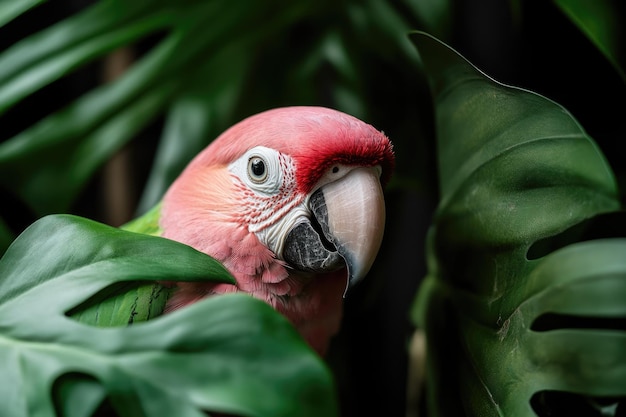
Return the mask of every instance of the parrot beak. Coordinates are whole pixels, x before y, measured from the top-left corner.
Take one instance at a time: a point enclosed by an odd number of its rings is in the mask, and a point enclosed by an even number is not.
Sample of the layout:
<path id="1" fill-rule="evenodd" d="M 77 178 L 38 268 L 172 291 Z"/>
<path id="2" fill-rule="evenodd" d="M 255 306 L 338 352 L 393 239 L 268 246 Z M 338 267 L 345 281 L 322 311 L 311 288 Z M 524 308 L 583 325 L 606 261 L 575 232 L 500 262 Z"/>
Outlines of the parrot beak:
<path id="1" fill-rule="evenodd" d="M 327 183 L 312 194 L 308 203 L 312 218 L 295 226 L 287 235 L 282 257 L 295 268 L 313 272 L 328 272 L 347 266 L 348 274 L 348 285 L 351 286 L 365 276 L 371 267 L 381 244 L 384 230 L 385 210 L 379 167 L 355 168 L 339 180 Z"/>
<path id="2" fill-rule="evenodd" d="M 383 237 L 385 218 L 385 208 L 382 187 L 380 181 L 380 170 L 376 168 L 358 168 L 353 170 L 340 180 L 328 184 L 320 189 L 326 204 L 327 214 L 327 224 L 320 223 L 325 236 L 337 249 L 339 254 L 347 264 L 349 276 L 349 284 L 353 285 L 367 274 L 372 265 L 380 247 Z M 316 218 L 321 210 L 314 210 Z"/>

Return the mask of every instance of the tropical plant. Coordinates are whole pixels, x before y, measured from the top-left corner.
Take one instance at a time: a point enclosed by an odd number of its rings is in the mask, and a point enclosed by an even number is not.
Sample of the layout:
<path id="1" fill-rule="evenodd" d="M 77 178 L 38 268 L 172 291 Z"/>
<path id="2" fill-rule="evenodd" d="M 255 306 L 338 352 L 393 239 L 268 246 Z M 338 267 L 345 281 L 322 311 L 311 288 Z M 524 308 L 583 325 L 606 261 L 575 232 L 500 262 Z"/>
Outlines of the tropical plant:
<path id="1" fill-rule="evenodd" d="M 365 81 L 378 75 L 389 53 L 401 53 L 403 61 L 416 64 L 417 55 L 406 38 L 410 25 L 384 2 L 356 3 L 338 9 L 331 3 L 276 1 L 261 5 L 256 2 L 142 0 L 130 2 L 110 0 L 98 1 L 11 45 L 0 57 L 0 115 L 26 112 L 19 106 L 38 91 L 62 81 L 70 74 L 120 48 L 127 47 L 137 56 L 120 78 L 94 87 L 69 99 L 62 94 L 34 120 L 8 130 L 0 147 L 0 184 L 7 195 L 33 214 L 31 220 L 47 214 L 71 210 L 97 169 L 118 150 L 133 139 L 160 117 L 165 117 L 163 132 L 150 174 L 137 212 L 142 213 L 154 205 L 185 164 L 225 128 L 252 113 L 271 107 L 296 103 L 333 105 L 367 120 L 372 109 L 364 106 L 364 98 L 377 92 Z M 20 14 L 43 7 L 40 1 L 5 1 L 2 5 L 0 22 L 21 24 Z M 10 222 L 3 221 L 1 242 L 9 242 L 14 236 Z M 364 52 L 361 38 L 378 40 Z M 282 58 L 285 51 L 291 55 L 289 61 Z M 391 68 L 395 72 L 410 70 Z"/>
<path id="2" fill-rule="evenodd" d="M 80 1 L 4 0 L 0 7 L 0 252 L 0 323 L 0 373 L 13 384 L 0 382 L 0 415 L 202 415 L 206 410 L 245 415 L 404 415 L 409 305 L 424 275 L 416 304 L 417 325 L 429 334 L 429 415 L 572 415 L 571 410 L 607 415 L 623 412 L 624 243 L 625 229 L 619 186 L 626 183 L 626 169 L 615 138 L 623 134 L 619 104 L 624 92 L 623 7 L 618 0 L 574 0 L 493 2 L 449 1 L 380 0 L 239 2 L 188 0 Z M 345 323 L 325 364 L 316 357 L 281 317 L 261 303 L 237 296 L 205 301 L 178 313 L 159 317 L 167 290 L 155 280 L 231 280 L 215 261 L 182 245 L 58 213 L 72 213 L 117 226 L 152 207 L 189 159 L 229 125 L 259 110 L 293 104 L 320 104 L 348 112 L 384 130 L 395 144 L 398 168 L 387 192 L 389 219 L 381 253 L 369 277 L 347 297 Z M 112 182 L 102 167 L 122 151 L 132 154 L 122 181 L 142 191 L 122 196 L 135 211 L 119 221 L 109 219 L 113 199 L 101 184 Z M 411 30 L 422 29 L 454 46 L 490 75 L 539 92 L 552 99 L 498 83 L 429 35 L 407 35 Z M 125 64 L 117 76 L 98 75 L 121 55 Z M 579 63 L 599 70 L 589 76 Z M 436 204 L 432 227 L 424 240 Z M 422 241 L 427 243 L 425 268 Z"/>
<path id="3" fill-rule="evenodd" d="M 397 73 L 410 80 L 418 57 L 405 35 L 412 25 L 385 1 L 347 2 L 339 7 L 333 2 L 254 2 L 141 0 L 84 2 L 76 11 L 65 2 L 17 1 L 0 4 L 3 39 L 14 39 L 0 55 L 0 114 L 4 126 L 0 148 L 0 186 L 5 204 L 0 209 L 0 251 L 11 245 L 2 259 L 3 304 L 2 333 L 7 351 L 50 364 L 38 372 L 19 373 L 19 362 L 9 361 L 1 373 L 13 374 L 19 383 L 2 391 L 2 403 L 12 415 L 28 415 L 39 406 L 42 414 L 88 415 L 112 409 L 121 415 L 136 415 L 135 399 L 147 415 L 197 413 L 204 410 L 255 415 L 293 415 L 295 403 L 299 414 L 334 415 L 337 411 L 333 384 L 326 368 L 274 313 L 248 299 L 234 299 L 196 309 L 196 314 L 138 322 L 159 315 L 165 291 L 155 280 L 200 279 L 230 279 L 210 269 L 200 276 L 187 262 L 212 265 L 196 253 L 168 247 L 168 243 L 109 228 L 74 217 L 45 217 L 51 213 L 70 212 L 106 222 L 109 196 L 98 195 L 101 165 L 132 143 L 138 175 L 146 178 L 136 213 L 148 211 L 188 160 L 225 128 L 251 113 L 286 104 L 320 104 L 338 108 L 375 124 L 376 110 L 364 103 L 379 101 L 387 85 L 374 86 L 369 80 Z M 153 362 L 141 364 L 154 372 L 157 362 L 170 371 L 189 372 L 178 388 L 190 391 L 181 396 L 142 376 L 119 372 L 122 363 L 148 345 L 129 339 L 148 331 L 152 342 L 169 326 L 181 329 L 148 348 Z M 198 347 L 194 355 L 217 364 L 234 361 L 233 368 L 212 375 L 190 359 L 179 363 L 167 346 L 188 344 Z M 223 342 L 206 333 L 190 334 L 192 326 L 206 326 L 202 314 L 225 318 L 228 331 Z M 118 77 L 95 76 L 120 54 L 131 55 Z M 152 266 L 137 252 L 154 243 L 152 254 L 163 258 Z M 217 384 L 226 379 L 234 383 L 255 372 L 257 377 L 240 387 Z M 132 328 L 90 329 L 85 323 L 110 326 L 133 324 Z M 415 104 L 397 106 L 407 120 L 415 111 Z M 256 380 L 265 382 L 264 390 L 251 395 Z M 161 396 L 159 404 L 148 407 L 149 394 Z M 107 342 L 124 339 L 119 345 L 113 354 Z M 81 393 L 88 393 L 83 402 L 70 406 Z M 75 79 L 86 84 L 88 88 L 73 89 Z M 41 380 L 27 392 L 23 383 Z M 284 344 L 276 350 L 262 340 Z M 30 330 L 46 327 L 41 338 Z M 266 366 L 276 372 L 271 376 L 261 369 Z M 174 263 L 161 270 L 154 269 L 163 263 Z M 215 402 L 219 389 L 224 402 Z M 396 65 L 398 55 L 407 65 Z M 136 181 L 131 175 L 124 182 Z"/>
<path id="4" fill-rule="evenodd" d="M 2 416 L 81 416 L 104 415 L 137 416 L 204 416 L 206 411 L 243 415 L 337 415 L 333 384 L 329 371 L 289 324 L 264 303 L 242 295 L 210 298 L 178 313 L 160 316 L 166 290 L 156 282 L 160 280 L 216 280 L 232 282 L 229 273 L 213 259 L 186 246 L 166 239 L 128 232 L 75 216 L 56 215 L 45 217 L 31 226 L 16 239 L 0 262 L 0 352 L 3 381 L 0 385 L 0 399 Z M 120 293 L 131 295 L 98 310 L 97 327 L 85 324 L 72 317 L 87 307 Z M 121 327 L 122 322 L 133 326 Z"/>
<path id="5" fill-rule="evenodd" d="M 426 330 L 428 343 L 430 412 L 432 416 L 494 416 L 621 415 L 626 404 L 626 334 L 622 325 L 626 315 L 626 212 L 621 211 L 617 182 L 601 151 L 566 109 L 536 94 L 501 84 L 487 77 L 451 49 L 422 33 L 412 37 L 424 60 L 433 91 L 436 111 L 441 198 L 428 239 L 429 273 L 421 287 L 416 307 L 417 323 Z"/>

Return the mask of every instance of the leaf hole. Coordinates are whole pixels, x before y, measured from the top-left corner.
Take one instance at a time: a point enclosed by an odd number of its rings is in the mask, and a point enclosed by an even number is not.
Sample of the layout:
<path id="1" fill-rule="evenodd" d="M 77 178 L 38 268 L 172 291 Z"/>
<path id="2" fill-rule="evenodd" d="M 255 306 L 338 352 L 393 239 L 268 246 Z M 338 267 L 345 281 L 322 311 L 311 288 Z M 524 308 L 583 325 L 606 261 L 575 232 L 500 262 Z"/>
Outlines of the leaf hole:
<path id="1" fill-rule="evenodd" d="M 621 331 L 626 331 L 626 317 L 594 317 L 573 315 L 553 313 L 547 313 L 541 315 L 532 322 L 531 326 L 531 330 L 541 332 L 562 329 L 599 329 Z"/>
<path id="2" fill-rule="evenodd" d="M 576 224 L 565 230 L 559 233 L 536 241 L 529 248 L 526 256 L 528 260 L 533 260 L 541 258 L 555 251 L 573 243 L 606 238 L 626 237 L 626 212 L 618 211 L 599 215 Z"/>
<path id="3" fill-rule="evenodd" d="M 93 376 L 80 372 L 68 372 L 59 376 L 54 382 L 52 386 L 52 398 L 56 416 L 73 415 L 78 406 L 87 414 L 93 417 L 113 417 L 117 416 L 106 395 L 106 391 L 99 381 Z"/>
<path id="4" fill-rule="evenodd" d="M 172 294 L 173 287 L 167 283 L 140 281 L 126 281 L 109 285 L 69 310 L 65 312 L 66 316 L 81 323 L 98 327 L 122 327 L 149 320 L 164 313 L 165 304 Z"/>
<path id="5" fill-rule="evenodd" d="M 531 398 L 530 403 L 533 410 L 538 417 L 569 417 L 573 416 L 582 417 L 626 417 L 626 397 L 598 397 L 562 391 L 546 390 L 535 393 Z"/>

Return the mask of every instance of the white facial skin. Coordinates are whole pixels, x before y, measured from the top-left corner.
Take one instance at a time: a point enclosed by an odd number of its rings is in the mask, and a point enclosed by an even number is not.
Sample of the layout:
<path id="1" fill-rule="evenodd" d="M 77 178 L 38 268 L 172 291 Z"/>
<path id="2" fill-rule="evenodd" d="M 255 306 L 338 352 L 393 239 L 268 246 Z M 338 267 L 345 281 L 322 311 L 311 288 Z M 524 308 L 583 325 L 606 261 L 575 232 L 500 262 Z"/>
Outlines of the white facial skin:
<path id="1" fill-rule="evenodd" d="M 347 249 L 344 254 L 352 253 L 360 259 L 373 259 L 382 239 L 384 225 L 374 219 L 384 219 L 384 205 L 380 180 L 381 170 L 380 166 L 368 167 L 357 167 L 338 164 L 331 167 L 320 179 L 309 195 L 298 197 L 293 160 L 287 155 L 266 147 L 259 146 L 251 149 L 229 166 L 229 170 L 233 175 L 245 188 L 245 202 L 255 214 L 247 219 L 248 230 L 256 235 L 259 240 L 281 259 L 287 234 L 297 225 L 309 221 L 313 215 L 309 207 L 309 198 L 317 190 L 322 187 L 328 209 L 333 215 L 330 219 L 329 227 L 334 236 L 331 241 Z M 371 262 L 363 263 L 354 257 L 349 276 L 356 281 L 370 268 Z"/>
<path id="2" fill-rule="evenodd" d="M 249 231 L 255 234 L 262 243 L 280 257 L 283 249 L 284 237 L 291 229 L 299 223 L 307 221 L 310 214 L 304 201 L 295 199 L 297 186 L 295 178 L 291 173 L 295 171 L 292 159 L 288 156 L 267 147 L 259 146 L 251 149 L 229 166 L 229 171 L 255 194 L 246 195 L 247 203 L 258 207 L 259 210 L 270 214 L 249 219 L 248 226 Z"/>

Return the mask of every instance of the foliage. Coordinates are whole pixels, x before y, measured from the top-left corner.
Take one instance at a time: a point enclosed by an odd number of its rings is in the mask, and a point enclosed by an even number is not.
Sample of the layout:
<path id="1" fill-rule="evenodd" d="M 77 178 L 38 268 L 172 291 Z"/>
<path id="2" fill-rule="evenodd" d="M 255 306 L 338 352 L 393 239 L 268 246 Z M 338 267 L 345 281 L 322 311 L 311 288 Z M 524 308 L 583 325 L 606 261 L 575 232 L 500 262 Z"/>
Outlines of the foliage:
<path id="1" fill-rule="evenodd" d="M 308 2 L 274 1 L 266 4 L 257 2 L 140 0 L 131 2 L 107 0 L 98 2 L 12 45 L 0 55 L 0 115 L 7 112 L 36 91 L 120 47 L 139 44 L 149 38 L 152 44 L 148 51 L 137 59 L 120 79 L 97 87 L 52 112 L 0 144 L 0 185 L 39 217 L 48 213 L 67 212 L 95 172 L 112 154 L 134 138 L 156 118 L 164 114 L 165 125 L 161 142 L 138 212 L 145 212 L 154 205 L 185 164 L 225 128 L 251 113 L 285 104 L 327 102 L 366 119 L 361 97 L 369 90 L 362 68 L 367 68 L 370 51 L 377 49 L 382 57 L 390 53 L 387 44 L 393 44 L 405 61 L 414 63 L 418 60 L 405 35 L 409 27 L 396 11 L 381 1 L 369 1 L 362 5 L 348 3 L 345 8 L 336 10 L 332 2 Z M 0 21 L 9 21 L 39 2 L 24 3 L 18 0 L 3 3 L 5 13 Z M 305 46 L 291 45 L 285 33 L 302 32 L 309 41 Z M 368 45 L 368 54 L 355 54 L 346 45 L 355 44 L 354 51 L 363 51 L 361 37 L 374 38 L 380 43 Z M 332 78 L 318 79 L 327 65 L 333 73 Z M 297 54 L 284 63 L 281 52 L 291 50 Z M 339 29 L 338 22 L 346 22 L 350 30 Z M 272 76 L 270 85 L 263 82 L 265 76 Z M 325 23 L 331 10 L 331 23 Z M 268 44 L 283 43 L 269 49 Z"/>
<path id="2" fill-rule="evenodd" d="M 596 412 L 603 407 L 614 411 L 619 400 L 626 396 L 626 336 L 620 323 L 626 315 L 626 247 L 625 212 L 620 211 L 619 194 L 613 173 L 596 145 L 564 107 L 536 94 L 497 83 L 476 69 L 453 50 L 423 33 L 412 37 L 423 58 L 433 92 L 437 126 L 441 198 L 428 239 L 429 272 L 421 287 L 417 307 L 417 319 L 428 334 L 430 407 L 433 416 L 567 415 Z M 604 222 L 613 222 L 609 234 L 599 226 Z"/>
<path id="3" fill-rule="evenodd" d="M 320 104 L 335 107 L 374 123 L 377 113 L 363 103 L 391 101 L 379 97 L 388 85 L 372 86 L 371 79 L 393 79 L 395 73 L 411 79 L 418 57 L 405 35 L 411 27 L 404 15 L 384 1 L 320 2 L 297 1 L 254 2 L 143 0 L 132 1 L 106 0 L 87 2 L 85 7 L 27 34 L 0 53 L 0 114 L 4 122 L 0 152 L 0 191 L 9 209 L 0 210 L 0 253 L 4 251 L 23 227 L 10 216 L 11 206 L 19 208 L 30 221 L 57 212 L 76 212 L 103 164 L 118 151 L 163 122 L 162 134 L 137 212 L 142 214 L 152 208 L 185 164 L 225 128 L 252 113 L 271 107 L 293 104 Z M 132 395 L 143 405 L 150 394 L 164 396 L 159 408 L 144 409 L 145 415 L 178 415 L 166 386 L 151 387 L 148 381 L 118 372 L 119 364 L 134 356 L 128 351 L 145 349 L 152 362 L 141 365 L 164 377 L 188 378 L 181 387 L 191 390 L 180 404 L 180 409 L 216 409 L 248 415 L 335 415 L 335 392 L 324 367 L 273 312 L 243 297 L 203 304 L 185 315 L 138 324 L 159 314 L 167 292 L 152 281 L 190 278 L 183 262 L 134 279 L 149 280 L 145 286 L 114 285 L 99 291 L 82 288 L 86 279 L 94 286 L 124 282 L 124 275 L 143 271 L 149 261 L 135 252 L 121 259 L 116 253 L 126 250 L 124 241 L 140 238 L 131 234 L 117 234 L 105 243 L 112 257 L 100 262 L 102 239 L 114 232 L 93 223 L 69 235 L 42 226 L 53 221 L 47 217 L 19 236 L 5 257 L 0 283 L 18 280 L 29 286 L 29 304 L 7 292 L 6 312 L 33 310 L 28 321 L 19 315 L 21 329 L 35 326 L 36 319 L 49 328 L 47 340 L 14 339 L 16 328 L 2 328 L 2 338 L 8 337 L 15 355 L 27 355 L 22 362 L 31 367 L 40 360 L 52 364 L 38 373 L 22 374 L 19 381 L 41 378 L 41 384 L 27 392 L 18 384 L 2 398 L 15 398 L 15 414 L 27 413 L 39 396 L 46 413 L 54 409 L 68 415 L 88 415 L 97 408 L 113 407 L 121 416 L 133 412 Z M 119 79 L 98 82 L 78 94 L 63 90 L 50 100 L 50 91 L 81 71 L 97 71 L 110 54 L 122 48 L 133 50 L 136 58 Z M 22 274 L 17 259 L 36 265 L 42 274 L 53 273 L 56 262 L 73 261 L 76 248 L 84 252 L 84 265 L 65 278 L 78 288 L 63 294 L 72 299 L 53 315 L 50 310 L 64 288 L 57 280 L 45 281 L 37 274 Z M 6 0 L 0 6 L 0 21 L 5 30 L 31 26 L 33 16 L 51 4 L 41 1 Z M 193 342 L 206 343 L 181 366 L 168 350 L 168 344 Z M 233 362 L 233 368 L 215 374 L 200 367 L 189 369 L 199 355 L 211 364 Z M 54 249 L 49 257 L 27 251 L 37 231 Z M 150 332 L 149 341 L 159 338 L 168 324 L 182 331 L 149 347 L 134 339 Z M 84 323 L 109 326 L 133 324 L 130 328 L 91 329 L 63 317 L 63 312 Z M 127 343 L 114 352 L 96 346 L 113 336 Z M 73 338 L 80 344 L 80 366 L 73 368 L 66 355 L 77 350 Z M 223 343 L 200 332 L 207 325 L 229 340 Z M 101 277 L 84 276 L 109 263 L 113 269 Z M 405 102 L 397 106 L 406 120 L 416 110 Z M 74 409 L 65 407 L 83 393 L 89 396 Z M 160 263 L 175 262 L 156 246 Z M 218 388 L 227 403 L 215 403 Z M 251 389 L 261 380 L 265 384 L 252 396 Z M 126 227 L 135 231 L 145 227 L 134 222 Z M 64 245 L 66 238 L 86 246 Z M 205 317 L 226 320 L 214 324 Z M 12 361 L 1 372 L 12 370 Z"/>
<path id="4" fill-rule="evenodd" d="M 326 367 L 285 319 L 264 303 L 246 295 L 233 295 L 211 298 L 185 309 L 141 323 L 142 307 L 136 305 L 131 309 L 117 304 L 97 325 L 119 325 L 114 327 L 92 327 L 68 317 L 68 313 L 100 299 L 104 291 L 116 293 L 121 285 L 154 288 L 154 280 L 214 280 L 232 282 L 230 275 L 219 263 L 187 246 L 165 239 L 123 231 L 78 217 L 59 215 L 45 217 L 28 228 L 11 246 L 0 262 L 0 368 L 6 382 L 0 385 L 0 399 L 3 415 L 20 416 L 90 416 L 96 411 L 123 416 L 202 416 L 204 410 L 251 416 L 336 415 L 332 380 Z M 162 305 L 163 296 L 149 299 Z M 127 327 L 119 327 L 120 322 L 134 323 Z M 150 306 L 157 316 L 160 307 Z"/>
<path id="5" fill-rule="evenodd" d="M 542 61 L 469 22 L 479 14 L 494 27 L 499 27 L 498 10 L 508 9 L 516 35 L 536 38 L 528 49 L 550 44 L 563 29 L 548 16 L 550 33 L 538 32 L 524 11 L 556 4 L 624 78 L 619 0 L 514 1 L 490 3 L 442 0 L 249 1 L 187 0 L 82 1 L 85 7 L 23 33 L 35 15 L 67 2 L 5 0 L 0 3 L 0 30 L 13 30 L 24 35 L 0 52 L 0 196 L 0 254 L 6 250 L 27 223 L 15 221 L 10 211 L 20 211 L 28 223 L 51 213 L 68 212 L 93 216 L 97 202 L 84 212 L 80 205 L 93 199 L 94 180 L 105 161 L 131 143 L 150 167 L 137 210 L 138 215 L 150 210 L 190 158 L 228 126 L 253 112 L 293 103 L 324 105 L 348 112 L 381 128 L 392 138 L 397 154 L 397 170 L 387 194 L 389 218 L 384 245 L 369 279 L 346 298 L 346 327 L 362 331 L 343 333 L 335 371 L 349 414 L 400 415 L 404 370 L 406 305 L 422 276 L 421 230 L 414 223 L 428 223 L 431 205 L 441 198 L 428 239 L 428 271 L 417 304 L 430 339 L 433 414 L 536 412 L 540 415 L 571 415 L 587 406 L 609 414 L 623 397 L 623 348 L 624 292 L 623 239 L 591 240 L 626 235 L 614 176 L 598 147 L 564 108 L 535 94 L 496 83 L 443 46 L 423 35 L 413 36 L 419 55 L 406 34 L 420 28 L 454 45 L 478 46 L 475 56 L 514 66 L 511 55 L 524 56 L 518 72 L 534 74 L 548 85 L 572 75 L 578 79 L 561 87 L 567 98 L 598 89 L 597 98 L 613 92 L 580 68 L 593 63 L 576 49 L 569 64 Z M 0 369 L 14 376 L 15 386 L 0 385 L 0 395 L 18 415 L 64 413 L 72 417 L 114 410 L 124 416 L 150 397 L 158 397 L 160 410 L 144 409 L 144 415 L 194 415 L 208 409 L 252 415 L 291 415 L 336 413 L 335 392 L 327 371 L 277 314 L 246 296 L 207 301 L 179 314 L 139 323 L 159 314 L 168 291 L 154 280 L 229 279 L 213 261 L 185 248 L 72 217 L 45 217 L 20 236 L 0 263 L 0 348 L 10 353 Z M 78 94 L 63 89 L 65 79 L 97 71 L 110 54 L 121 48 L 134 52 L 135 60 L 118 80 L 96 80 Z M 191 394 L 120 371 L 130 363 L 178 380 Z M 435 84 L 439 171 L 435 173 L 430 99 L 426 76 Z M 196 374 L 195 355 L 203 356 L 219 374 Z M 194 357 L 174 357 L 170 348 L 194 341 Z M 127 230 L 140 231 L 157 226 L 133 222 Z M 96 329 L 84 323 L 113 326 L 132 322 L 134 326 Z M 226 358 L 233 362 L 232 370 L 212 366 Z M 619 180 L 626 184 L 622 165 L 612 166 Z M 599 123 L 618 125 L 607 112 Z M 607 159 L 619 162 L 621 155 L 604 151 Z M 227 384 L 250 377 L 250 385 Z M 149 245 L 155 258 L 140 256 Z M 569 38 L 549 54 L 566 49 Z M 593 102 L 601 113 L 608 106 Z"/>
<path id="6" fill-rule="evenodd" d="M 607 58 L 613 65 L 622 78 L 626 81 L 626 73 L 623 71 L 626 66 L 626 56 L 620 52 L 620 24 L 619 15 L 615 13 L 614 8 L 609 0 L 593 1 L 559 0 L 555 0 L 556 4 L 562 9 L 589 38 Z"/>

